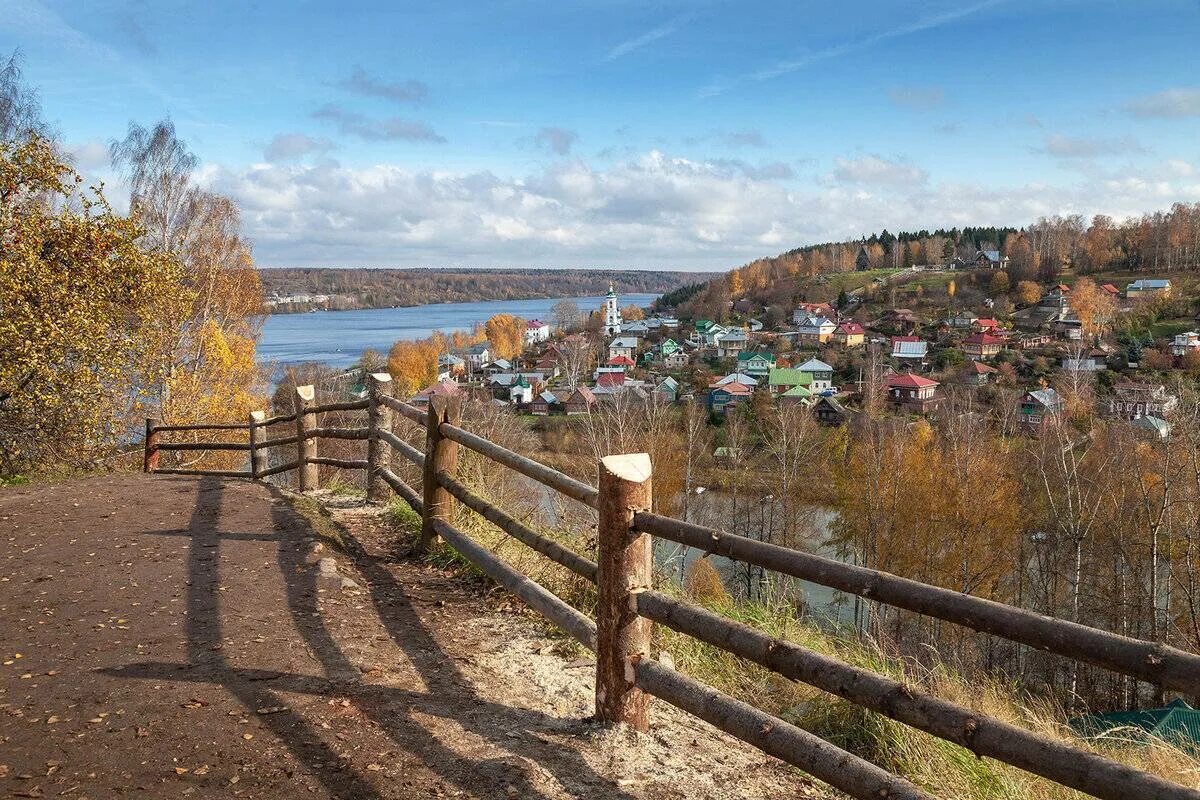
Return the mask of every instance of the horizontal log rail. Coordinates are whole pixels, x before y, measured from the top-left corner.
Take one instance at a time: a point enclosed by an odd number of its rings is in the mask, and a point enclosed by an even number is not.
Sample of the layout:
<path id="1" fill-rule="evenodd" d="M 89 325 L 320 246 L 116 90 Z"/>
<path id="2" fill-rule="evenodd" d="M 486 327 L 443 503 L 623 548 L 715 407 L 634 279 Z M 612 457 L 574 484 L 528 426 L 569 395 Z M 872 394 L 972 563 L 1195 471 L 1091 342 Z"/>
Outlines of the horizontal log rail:
<path id="1" fill-rule="evenodd" d="M 419 514 L 424 514 L 423 504 L 420 493 L 406 483 L 402 479 L 389 469 L 380 469 L 380 477 L 393 491 L 403 499 Z"/>
<path id="2" fill-rule="evenodd" d="M 251 471 L 223 470 L 211 470 L 184 468 L 160 468 L 154 470 L 155 474 L 195 476 L 208 476 L 238 478 L 249 478 L 253 477 Z"/>
<path id="3" fill-rule="evenodd" d="M 388 431 L 382 430 L 378 432 L 379 438 L 398 451 L 418 467 L 424 467 L 425 455 L 410 444 L 394 434 Z"/>
<path id="4" fill-rule="evenodd" d="M 597 564 L 535 531 L 509 515 L 482 497 L 472 492 L 463 484 L 444 471 L 437 474 L 438 482 L 463 504 L 519 541 L 548 558 L 591 582 L 596 583 Z"/>
<path id="5" fill-rule="evenodd" d="M 249 426 L 248 423 L 236 424 L 238 423 L 195 423 L 193 424 L 185 424 L 155 425 L 150 428 L 151 432 L 173 432 L 196 431 L 229 431 L 248 430 Z"/>
<path id="6" fill-rule="evenodd" d="M 310 412 L 314 413 L 322 413 L 366 410 L 369 406 L 369 400 L 363 398 L 363 400 L 340 402 L 333 402 L 311 406 Z"/>
<path id="7" fill-rule="evenodd" d="M 353 440 L 364 440 L 369 438 L 369 429 L 365 427 L 344 428 L 332 427 L 315 427 L 307 431 L 306 438 L 327 438 Z"/>
<path id="8" fill-rule="evenodd" d="M 907 800 L 934 800 L 931 796 L 909 782 L 812 734 L 708 686 L 678 673 L 656 662 L 645 660 L 632 664 L 635 684 L 645 691 L 794 766 L 856 798 L 881 798 Z"/>
<path id="9" fill-rule="evenodd" d="M 303 465 L 299 459 L 289 462 L 265 469 L 256 473 L 255 477 L 262 478 L 271 476 L 299 469 Z"/>
<path id="10" fill-rule="evenodd" d="M 418 425 L 424 426 L 426 421 L 426 413 L 420 409 L 410 404 L 389 396 L 384 396 L 379 398 L 382 404 L 399 413 L 411 421 Z"/>
<path id="11" fill-rule="evenodd" d="M 256 443 L 256 447 L 260 449 L 264 448 L 281 446 L 295 444 L 300 441 L 299 435 L 292 435 L 290 436 L 279 437 L 262 440 Z"/>
<path id="12" fill-rule="evenodd" d="M 486 574 L 592 651 L 596 649 L 596 625 L 592 620 L 534 581 L 501 560 L 492 553 L 442 519 L 434 518 L 433 523 L 437 533 L 461 555 Z"/>
<path id="13" fill-rule="evenodd" d="M 313 458 L 305 459 L 307 463 L 319 464 L 344 469 L 358 470 L 367 468 L 367 459 L 346 459 L 318 456 Z"/>
<path id="14" fill-rule="evenodd" d="M 158 450 L 174 451 L 194 451 L 217 450 L 246 451 L 250 449 L 250 444 L 242 442 L 164 442 L 157 445 Z"/>
<path id="15" fill-rule="evenodd" d="M 454 425 L 444 423 L 439 426 L 443 436 L 489 458 L 590 507 L 597 509 L 599 494 L 597 489 L 532 459 L 528 458 Z"/>
<path id="16" fill-rule="evenodd" d="M 294 423 L 296 419 L 296 414 L 294 413 L 279 415 L 267 418 L 257 424 L 262 427 L 263 427 L 290 422 Z"/>
<path id="17" fill-rule="evenodd" d="M 1194 695 L 1200 685 L 1200 656 L 1163 645 L 1136 639 L 905 578 L 646 512 L 634 516 L 634 528 L 706 552 L 754 565 L 907 610 L 933 617 L 1102 667 L 1158 685 Z"/>
<path id="18" fill-rule="evenodd" d="M 638 614 L 762 666 L 788 678 L 813 686 L 970 750 L 978 756 L 987 756 L 1104 800 L 1141 797 L 1169 800 L 1194 800 L 1200 795 L 1196 792 L 1095 754 L 923 693 L 906 684 L 816 652 L 788 641 L 773 638 L 754 628 L 654 591 L 635 594 Z"/>

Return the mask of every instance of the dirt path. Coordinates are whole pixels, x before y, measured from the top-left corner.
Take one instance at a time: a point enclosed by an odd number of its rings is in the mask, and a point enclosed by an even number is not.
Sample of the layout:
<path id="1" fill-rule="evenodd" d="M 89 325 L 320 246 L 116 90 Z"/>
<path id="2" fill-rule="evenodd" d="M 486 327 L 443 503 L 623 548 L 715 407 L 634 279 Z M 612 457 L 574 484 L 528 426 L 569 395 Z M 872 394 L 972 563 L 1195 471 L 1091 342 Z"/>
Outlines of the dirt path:
<path id="1" fill-rule="evenodd" d="M 417 797 L 636 798 L 815 797 L 804 778 L 695 720 L 663 708 L 649 737 L 601 729 L 590 722 L 591 662 L 560 658 L 528 618 L 491 608 L 480 588 L 403 556 L 373 512 L 352 506 L 334 514 L 347 542 L 338 567 L 358 585 L 341 588 L 317 575 L 313 527 L 272 489 L 246 481 L 117 475 L 0 492 L 0 797 L 276 797 L 405 798 Z"/>

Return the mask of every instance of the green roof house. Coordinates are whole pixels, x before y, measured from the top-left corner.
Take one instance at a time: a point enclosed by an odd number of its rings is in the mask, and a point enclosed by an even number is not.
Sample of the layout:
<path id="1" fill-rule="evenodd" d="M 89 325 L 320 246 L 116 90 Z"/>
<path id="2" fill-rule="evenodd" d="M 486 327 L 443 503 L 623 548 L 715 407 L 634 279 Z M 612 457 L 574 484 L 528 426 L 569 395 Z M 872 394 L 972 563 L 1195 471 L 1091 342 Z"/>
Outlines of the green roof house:
<path id="1" fill-rule="evenodd" d="M 775 366 L 776 358 L 774 354 L 769 352 L 751 352 L 743 351 L 738 354 L 737 361 L 737 371 L 750 375 L 758 379 L 766 377 Z"/>
<path id="2" fill-rule="evenodd" d="M 813 374 L 793 368 L 786 368 L 772 367 L 769 371 L 767 381 L 771 395 L 782 394 L 795 387 L 810 387 L 813 381 Z"/>
<path id="3" fill-rule="evenodd" d="M 782 404 L 800 404 L 807 405 L 811 403 L 812 391 L 804 386 L 798 385 L 791 388 L 779 395 L 779 402 Z"/>
<path id="4" fill-rule="evenodd" d="M 1068 720 L 1071 727 L 1083 736 L 1092 737 L 1117 731 L 1122 728 L 1129 729 L 1131 733 L 1142 733 L 1173 744 L 1194 753 L 1200 751 L 1200 711 L 1195 710 L 1182 699 L 1176 699 L 1163 708 L 1134 711 L 1099 713 Z"/>

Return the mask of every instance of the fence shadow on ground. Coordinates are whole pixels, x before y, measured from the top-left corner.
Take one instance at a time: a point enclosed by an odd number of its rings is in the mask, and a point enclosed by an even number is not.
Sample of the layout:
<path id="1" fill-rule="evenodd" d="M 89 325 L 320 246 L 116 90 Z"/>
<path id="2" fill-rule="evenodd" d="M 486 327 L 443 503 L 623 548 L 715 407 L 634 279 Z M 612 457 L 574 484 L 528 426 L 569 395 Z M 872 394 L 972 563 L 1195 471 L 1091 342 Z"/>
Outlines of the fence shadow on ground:
<path id="1" fill-rule="evenodd" d="M 442 778 L 467 794 L 492 795 L 502 791 L 521 798 L 546 798 L 520 767 L 501 757 L 471 762 L 439 741 L 420 721 L 419 715 L 446 718 L 518 760 L 528 759 L 548 769 L 563 785 L 588 784 L 590 796 L 620 799 L 631 797 L 594 772 L 578 752 L 531 734 L 542 729 L 564 730 L 563 720 L 528 709 L 511 707 L 483 699 L 434 637 L 383 560 L 374 556 L 343 527 L 343 547 L 365 580 L 371 604 L 388 633 L 419 674 L 427 692 L 367 684 L 324 623 L 317 604 L 317 570 L 306 564 L 304 543 L 278 534 L 294 526 L 300 516 L 283 501 L 272 504 L 273 535 L 221 531 L 220 521 L 224 479 L 207 477 L 198 480 L 195 504 L 187 529 L 147 533 L 189 536 L 187 575 L 186 663 L 143 662 L 102 670 L 115 677 L 203 683 L 223 687 L 284 744 L 331 794 L 370 799 L 383 797 L 372 783 L 321 738 L 321 732 L 297 712 L 288 708 L 283 692 L 308 694 L 330 699 L 349 699 L 397 745 Z M 322 676 L 240 668 L 223 654 L 221 603 L 233 599 L 220 589 L 221 542 L 227 539 L 277 541 L 278 567 L 284 582 L 289 613 L 304 642 L 321 664 Z"/>

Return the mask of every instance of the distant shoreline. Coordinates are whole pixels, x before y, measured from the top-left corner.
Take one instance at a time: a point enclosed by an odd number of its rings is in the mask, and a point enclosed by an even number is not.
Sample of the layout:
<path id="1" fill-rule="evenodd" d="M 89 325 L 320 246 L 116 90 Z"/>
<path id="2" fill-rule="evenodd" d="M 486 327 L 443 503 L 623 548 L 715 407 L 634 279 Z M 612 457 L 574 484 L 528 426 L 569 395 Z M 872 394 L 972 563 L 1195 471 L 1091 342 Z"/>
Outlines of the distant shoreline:
<path id="1" fill-rule="evenodd" d="M 643 270 L 501 270 L 479 271 L 440 269 L 270 268 L 258 270 L 269 314 L 307 313 L 315 309 L 335 310 L 397 309 L 449 303 L 527 301 L 603 294 L 611 284 L 619 294 L 663 294 L 711 279 L 711 273 Z"/>

